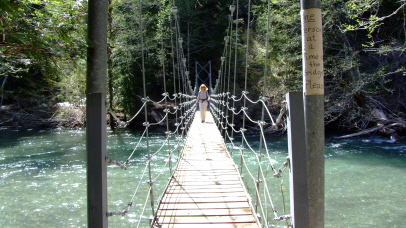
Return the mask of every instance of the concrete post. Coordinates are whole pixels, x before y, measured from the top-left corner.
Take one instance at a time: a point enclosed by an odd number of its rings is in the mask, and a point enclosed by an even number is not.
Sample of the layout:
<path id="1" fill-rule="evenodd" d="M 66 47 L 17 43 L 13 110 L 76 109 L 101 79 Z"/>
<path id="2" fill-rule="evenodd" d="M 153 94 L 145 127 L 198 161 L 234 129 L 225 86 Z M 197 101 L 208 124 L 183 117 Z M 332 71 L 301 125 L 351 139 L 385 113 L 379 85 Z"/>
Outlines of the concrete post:
<path id="1" fill-rule="evenodd" d="M 87 197 L 88 219 L 88 227 L 93 228 L 104 228 L 108 227 L 107 216 L 107 174 L 105 158 L 106 156 L 106 106 L 105 108 L 106 94 L 107 62 L 107 30 L 108 8 L 108 0 L 88 0 L 88 43 L 87 71 L 86 92 L 86 137 L 87 159 Z"/>
<path id="2" fill-rule="evenodd" d="M 325 142 L 324 129 L 324 77 L 323 54 L 322 19 L 321 8 L 321 0 L 301 0 L 302 32 L 303 66 L 303 81 L 305 116 L 306 138 L 306 146 L 308 162 L 308 174 L 309 208 L 309 223 L 311 228 L 320 228 L 324 227 L 324 149 Z"/>

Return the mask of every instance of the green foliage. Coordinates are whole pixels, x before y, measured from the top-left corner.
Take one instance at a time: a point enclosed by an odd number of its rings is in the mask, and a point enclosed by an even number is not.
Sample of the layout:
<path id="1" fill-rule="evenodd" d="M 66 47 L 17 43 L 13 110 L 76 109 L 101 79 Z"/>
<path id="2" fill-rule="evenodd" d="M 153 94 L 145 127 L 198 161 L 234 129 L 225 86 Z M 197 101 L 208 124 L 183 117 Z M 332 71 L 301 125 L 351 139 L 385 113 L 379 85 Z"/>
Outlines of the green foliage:
<path id="1" fill-rule="evenodd" d="M 139 0 L 111 0 L 109 8 L 109 101 L 112 109 L 131 115 L 141 107 L 140 98 L 146 95 L 160 100 L 165 82 L 169 94 L 174 93 L 174 85 L 179 84 L 178 69 L 174 61 L 179 61 L 176 50 L 177 30 L 184 41 L 183 48 L 193 85 L 194 60 L 204 64 L 211 59 L 212 63 L 214 82 L 221 64 L 220 58 L 224 53 L 224 36 L 230 35 L 229 25 L 238 25 L 237 76 L 238 92 L 243 89 L 245 81 L 245 59 L 248 58 L 248 86 L 251 96 L 257 97 L 265 87 L 268 96 L 281 100 L 287 91 L 302 90 L 302 66 L 300 2 L 291 0 L 271 0 L 269 16 L 267 0 L 254 0 L 249 13 L 247 2 L 240 2 L 238 20 L 230 21 L 229 0 L 201 0 L 197 1 L 181 0 L 145 0 L 141 1 L 142 17 Z M 392 115 L 402 115 L 406 109 L 405 92 L 405 71 L 406 59 L 405 2 L 401 0 L 332 0 L 322 2 L 324 46 L 326 113 L 328 121 L 340 120 L 344 124 L 365 119 L 366 113 L 375 108 L 387 110 Z M 67 101 L 78 104 L 83 100 L 85 92 L 86 46 L 86 2 L 78 0 L 4 0 L 0 6 L 0 91 L 2 103 L 16 103 L 29 96 L 29 103 L 38 103 L 45 100 Z M 170 13 L 174 2 L 177 6 L 179 27 L 175 27 L 174 16 Z M 250 24 L 249 52 L 246 56 L 247 32 Z M 145 79 L 145 92 L 143 82 L 142 53 L 144 53 Z M 270 32 L 267 38 L 268 22 Z M 264 75 L 265 63 L 268 69 Z"/>
<path id="2" fill-rule="evenodd" d="M 48 1 L 6 0 L 2 2 L 0 9 L 1 34 L 0 47 L 0 79 L 2 83 L 2 102 L 7 103 L 21 102 L 31 104 L 47 102 L 55 97 L 56 88 L 60 87 L 58 84 L 64 72 L 59 68 L 58 63 L 62 59 L 67 59 L 74 60 L 78 56 L 83 60 L 84 54 L 80 46 L 75 45 L 79 43 L 84 43 L 80 39 L 83 35 L 83 16 L 86 9 L 81 5 L 80 1 L 65 1 L 59 0 Z M 36 86 L 30 86 L 31 90 L 26 87 L 33 84 Z M 16 80 L 19 83 L 13 84 Z"/>
<path id="3" fill-rule="evenodd" d="M 405 110 L 406 102 L 395 98 L 404 96 L 405 78 L 402 74 L 405 72 L 403 66 L 406 62 L 406 56 L 403 51 L 405 47 L 405 39 L 406 35 L 404 25 L 405 16 L 404 11 L 405 3 L 400 1 L 395 3 L 391 1 L 361 1 L 357 0 L 351 1 L 336 0 L 331 2 L 324 2 L 323 10 L 324 14 L 325 78 L 326 78 L 327 116 L 327 121 L 334 121 L 340 119 L 343 125 L 349 126 L 353 123 L 359 121 L 364 123 L 359 125 L 355 124 L 356 127 L 363 128 L 367 126 L 369 121 L 366 113 L 370 112 L 375 109 L 389 111 L 388 115 L 397 118 Z M 362 105 L 356 101 L 357 94 L 363 94 L 365 101 Z"/>

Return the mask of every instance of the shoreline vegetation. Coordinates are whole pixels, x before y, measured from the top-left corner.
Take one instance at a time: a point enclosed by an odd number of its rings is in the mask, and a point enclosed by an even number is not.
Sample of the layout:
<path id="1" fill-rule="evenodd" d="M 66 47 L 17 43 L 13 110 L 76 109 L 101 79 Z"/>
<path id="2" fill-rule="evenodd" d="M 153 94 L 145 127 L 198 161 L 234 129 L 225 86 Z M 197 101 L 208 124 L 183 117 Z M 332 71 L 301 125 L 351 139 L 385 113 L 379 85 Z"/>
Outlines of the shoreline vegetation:
<path id="1" fill-rule="evenodd" d="M 271 115 L 279 122 L 273 126 L 269 117 L 265 117 L 265 133 L 270 134 L 282 134 L 286 132 L 285 94 L 290 91 L 303 91 L 303 73 L 313 74 L 324 77 L 323 84 L 325 107 L 324 115 L 326 134 L 340 135 L 336 140 L 368 134 L 381 134 L 394 140 L 403 140 L 406 134 L 406 1 L 361 0 L 321 1 L 323 27 L 312 27 L 302 31 L 301 5 L 298 1 L 289 3 L 281 0 L 269 1 L 251 1 L 251 5 L 243 2 L 231 13 L 229 0 L 204 0 L 192 5 L 189 0 L 166 1 L 134 0 L 118 1 L 109 1 L 108 12 L 105 19 L 108 23 L 107 38 L 106 80 L 107 124 L 112 128 L 125 126 L 131 128 L 141 126 L 145 119 L 144 114 L 133 118 L 143 104 L 141 94 L 148 95 L 154 101 L 160 100 L 163 94 L 177 94 L 194 88 L 185 88 L 208 81 L 208 75 L 196 65 L 210 63 L 210 86 L 219 94 L 231 92 L 235 95 L 246 93 L 250 99 L 264 98 Z M 87 1 L 25 0 L 4 0 L 0 6 L 0 128 L 82 128 L 86 126 L 85 113 L 87 51 L 90 46 L 87 38 L 88 6 Z M 323 70 L 303 72 L 302 34 L 313 30 L 323 37 Z M 164 107 L 152 101 L 148 106 L 148 122 L 155 123 L 162 119 Z M 261 119 L 261 107 L 248 104 L 246 113 L 255 121 Z M 259 132 L 258 125 L 249 121 L 244 127 L 248 132 Z M 237 128 L 244 122 L 242 117 L 236 116 L 233 121 Z M 305 59 L 320 60 L 321 55 L 304 56 Z M 175 117 L 169 116 L 171 127 L 176 122 Z M 322 86 L 311 81 L 312 88 Z M 237 104 L 236 111 L 242 108 L 243 104 Z M 172 102 L 180 102 L 175 97 Z M 316 61 L 311 64 L 322 64 Z"/>
<path id="2" fill-rule="evenodd" d="M 85 105 L 73 105 L 65 102 L 59 103 L 53 106 L 48 106 L 44 104 L 32 108 L 24 109 L 20 107 L 10 105 L 4 106 L 0 109 L 0 129 L 48 129 L 65 128 L 70 129 L 86 127 L 86 109 Z M 370 127 L 356 131 L 352 127 L 345 128 L 334 123 L 325 123 L 325 129 L 326 133 L 333 133 L 337 135 L 330 140 L 337 140 L 366 135 L 374 135 L 378 134 L 391 139 L 392 142 L 403 141 L 406 139 L 405 133 L 406 131 L 406 122 L 398 119 L 389 119 L 381 112 L 374 110 L 371 120 Z M 144 121 L 144 115 L 134 118 L 131 122 L 127 122 L 129 118 L 121 113 L 115 113 L 109 110 L 106 114 L 106 126 L 110 126 L 111 129 L 118 128 L 136 128 L 141 127 Z M 265 126 L 265 132 L 270 135 L 275 134 L 280 135 L 286 133 L 286 114 L 285 109 L 280 107 L 273 107 L 277 124 L 273 126 L 269 124 Z M 165 115 L 164 110 L 166 106 L 152 101 L 148 105 L 148 118 L 151 123 L 162 121 L 161 117 Z M 254 133 L 259 132 L 259 128 L 252 126 L 247 127 L 248 132 Z M 174 117 L 169 117 L 169 125 L 173 126 L 176 121 Z M 168 108 L 174 107 L 173 103 L 167 103 Z M 241 126 L 241 122 L 235 122 L 237 128 Z M 254 116 L 260 118 L 260 113 L 254 113 Z M 164 126 L 165 122 L 163 124 L 158 126 Z M 279 110 L 279 114 L 275 113 Z"/>

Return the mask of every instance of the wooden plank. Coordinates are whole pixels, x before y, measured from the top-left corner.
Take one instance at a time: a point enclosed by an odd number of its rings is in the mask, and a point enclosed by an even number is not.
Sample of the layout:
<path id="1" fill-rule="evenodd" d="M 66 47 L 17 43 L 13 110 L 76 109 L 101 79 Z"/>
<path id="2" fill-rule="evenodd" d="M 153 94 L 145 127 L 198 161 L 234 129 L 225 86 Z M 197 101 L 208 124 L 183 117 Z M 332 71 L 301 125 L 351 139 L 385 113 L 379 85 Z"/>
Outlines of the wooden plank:
<path id="1" fill-rule="evenodd" d="M 160 206 L 160 210 L 169 210 L 167 209 L 174 210 L 178 209 L 187 210 L 192 210 L 213 209 L 221 209 L 242 208 L 250 208 L 250 206 L 248 202 L 217 202 L 215 203 L 201 203 L 197 204 L 191 203 L 161 203 Z"/>
<path id="2" fill-rule="evenodd" d="M 245 202 L 247 201 L 247 197 L 243 196 L 232 196 L 212 197 L 198 197 L 193 198 L 189 197 L 186 194 L 186 198 L 184 195 L 177 195 L 171 194 L 175 196 L 167 195 L 161 199 L 162 204 L 163 203 L 207 203 L 230 202 Z"/>
<path id="3" fill-rule="evenodd" d="M 210 192 L 204 192 L 207 194 L 201 194 L 202 192 L 193 193 L 182 191 L 171 192 L 167 191 L 165 195 L 166 196 L 173 194 L 174 195 L 179 195 L 179 197 L 186 197 L 186 196 L 190 198 L 200 198 L 219 197 L 230 197 L 230 196 L 234 197 L 238 196 L 239 197 L 247 197 L 245 193 L 245 192 L 240 191 L 236 192 L 225 192 L 227 191 L 221 192 L 214 192 L 208 193 Z"/>
<path id="4" fill-rule="evenodd" d="M 216 184 L 213 182 L 210 184 L 203 184 L 195 183 L 193 184 L 181 183 L 177 181 L 172 181 L 170 182 L 171 186 L 169 187 L 174 188 L 182 188 L 186 189 L 203 188 L 201 189 L 208 188 L 217 188 L 221 189 L 226 188 L 239 188 L 243 189 L 242 185 L 240 184 L 241 183 L 232 185 L 230 184 Z M 236 181 L 235 183 L 237 183 Z M 196 187 L 193 187 L 194 186 Z"/>
<path id="5" fill-rule="evenodd" d="M 207 228 L 208 226 L 211 228 L 255 228 L 253 227 L 258 228 L 258 225 L 255 223 L 236 223 L 232 224 L 192 224 L 194 225 L 188 224 L 162 224 L 161 228 L 203 228 Z"/>
<path id="6" fill-rule="evenodd" d="M 261 227 L 253 213 L 252 208 L 249 202 L 249 196 L 245 190 L 240 176 L 237 167 L 232 160 L 227 151 L 220 133 L 214 124 L 200 124 L 199 117 L 195 117 L 189 132 L 175 172 L 158 206 L 157 217 L 155 221 L 155 226 L 180 228 L 187 227 L 207 227 L 214 228 L 219 227 L 224 228 L 231 227 L 235 228 L 252 227 Z M 209 119 L 212 117 L 209 113 Z"/>
<path id="7" fill-rule="evenodd" d="M 205 185 L 200 182 L 194 182 L 188 181 L 190 182 L 173 182 L 174 185 L 183 186 L 200 186 L 206 188 L 206 187 L 208 188 L 213 187 L 211 188 L 218 186 L 234 186 L 236 187 L 241 186 L 239 182 L 237 181 L 213 181 L 212 183 L 208 184 Z"/>
<path id="8" fill-rule="evenodd" d="M 217 188 L 202 188 L 198 187 L 190 188 L 181 188 L 180 186 L 174 187 L 176 186 L 171 186 L 173 187 L 168 188 L 166 192 L 166 194 L 171 194 L 175 193 L 179 194 L 183 193 L 184 194 L 203 193 L 231 193 L 236 192 L 245 193 L 240 187 L 232 188 L 222 188 L 222 189 L 215 187 Z"/>
<path id="9" fill-rule="evenodd" d="M 172 179 L 171 181 L 173 182 L 180 181 L 188 180 L 195 181 L 195 182 L 199 181 L 206 182 L 204 181 L 222 180 L 226 181 L 229 180 L 238 181 L 240 182 L 241 181 L 240 177 L 234 174 L 235 175 L 231 175 L 231 173 L 225 173 L 222 175 L 218 174 L 212 175 L 197 175 L 197 173 L 190 174 L 186 173 L 181 173 L 183 174 L 175 174 Z"/>
<path id="10" fill-rule="evenodd" d="M 219 175 L 203 175 L 199 176 L 190 174 L 188 175 L 185 173 L 180 174 L 182 175 L 177 175 L 179 174 L 174 175 L 174 180 L 178 180 L 180 179 L 187 180 L 204 181 L 217 179 L 226 180 L 236 180 L 240 181 L 240 179 L 238 176 L 234 175 L 227 174 Z"/>
<path id="11" fill-rule="evenodd" d="M 190 170 L 192 171 L 180 171 L 174 174 L 173 176 L 176 177 L 181 177 L 185 176 L 190 177 L 203 177 L 222 176 L 234 176 L 238 177 L 235 174 L 235 170 L 229 170 L 221 171 L 223 170 L 214 171 L 210 171 L 204 172 L 200 171 L 196 171 Z"/>
<path id="12" fill-rule="evenodd" d="M 225 160 L 220 160 L 216 161 L 210 160 L 192 160 L 194 161 L 189 160 L 188 162 L 180 162 L 178 166 L 180 167 L 184 166 L 188 167 L 190 166 L 197 169 L 211 167 L 215 169 L 231 169 L 235 168 L 233 162 Z"/>
<path id="13" fill-rule="evenodd" d="M 159 219 L 159 223 L 162 224 L 172 223 L 172 224 L 176 223 L 177 224 L 206 224 L 233 223 L 251 223 L 255 222 L 255 220 L 252 215 L 234 215 L 232 216 L 202 216 L 180 217 L 182 216 L 177 217 L 173 216 L 174 217 L 160 217 Z"/>
<path id="14" fill-rule="evenodd" d="M 243 215 L 251 215 L 252 213 L 251 209 L 249 208 L 234 208 L 232 209 L 218 209 L 198 210 L 160 210 L 158 216 L 161 217 L 177 216 L 181 217 L 190 216 L 222 216 Z"/>

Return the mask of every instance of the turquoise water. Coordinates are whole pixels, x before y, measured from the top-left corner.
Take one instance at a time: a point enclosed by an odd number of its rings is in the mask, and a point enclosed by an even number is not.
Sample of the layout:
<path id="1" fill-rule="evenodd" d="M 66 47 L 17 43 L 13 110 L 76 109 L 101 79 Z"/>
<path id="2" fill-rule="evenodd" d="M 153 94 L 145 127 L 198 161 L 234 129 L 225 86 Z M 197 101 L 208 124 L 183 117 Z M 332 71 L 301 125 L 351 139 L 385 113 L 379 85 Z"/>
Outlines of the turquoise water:
<path id="1" fill-rule="evenodd" d="M 0 227 L 87 227 L 86 194 L 85 132 L 81 130 L 36 130 L 26 131 L 0 130 Z M 403 193 L 406 186 L 406 144 L 392 143 L 385 139 L 378 137 L 360 137 L 346 140 L 326 142 L 326 176 L 325 227 L 405 227 L 406 215 L 406 198 Z M 146 227 L 151 213 L 151 202 L 146 197 L 149 185 L 147 175 L 143 177 L 146 161 L 146 143 L 143 141 L 135 152 L 128 165 L 128 171 L 111 164 L 108 165 L 108 198 L 109 212 L 120 212 L 128 203 L 132 202 L 129 213 L 124 216 L 118 215 L 109 217 L 109 227 Z M 130 156 L 138 142 L 142 132 L 126 130 L 108 131 L 108 157 L 122 163 Z M 154 204 L 160 195 L 169 178 L 169 171 L 167 153 L 165 148 L 153 158 L 152 164 L 154 184 Z M 280 215 L 289 208 L 288 202 L 283 203 L 280 190 L 283 189 L 285 200 L 288 200 L 288 169 L 280 179 L 273 178 L 270 188 L 275 196 L 273 202 Z M 286 160 L 287 154 L 286 137 L 268 137 L 267 144 L 277 168 Z M 153 133 L 149 138 L 150 152 L 155 153 L 165 142 L 165 135 L 160 133 Z M 255 158 L 248 158 L 249 168 L 256 174 Z M 259 146 L 258 137 L 251 137 L 250 141 L 254 148 Z M 282 228 L 284 223 L 274 222 L 269 226 Z M 137 188 L 139 189 L 133 200 L 132 199 Z M 248 184 L 250 191 L 254 188 Z M 234 154 L 234 158 L 238 159 L 238 155 Z M 244 177 L 248 176 L 245 170 Z"/>

